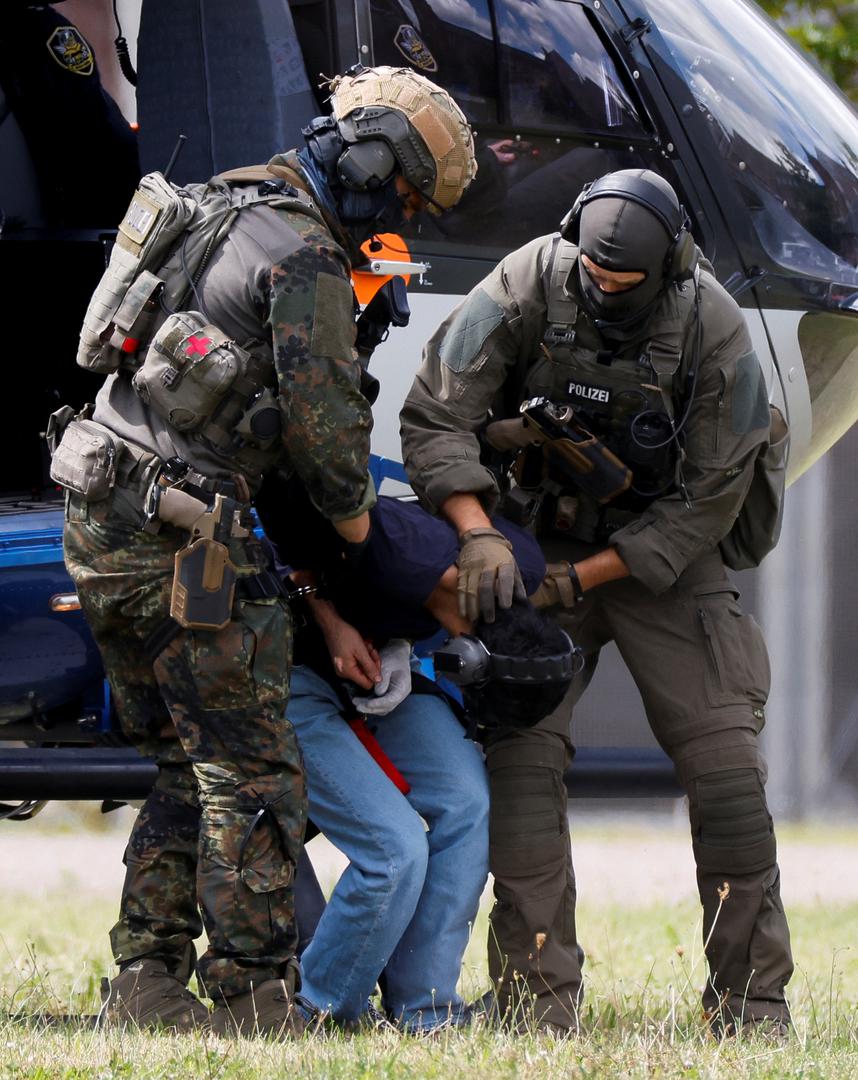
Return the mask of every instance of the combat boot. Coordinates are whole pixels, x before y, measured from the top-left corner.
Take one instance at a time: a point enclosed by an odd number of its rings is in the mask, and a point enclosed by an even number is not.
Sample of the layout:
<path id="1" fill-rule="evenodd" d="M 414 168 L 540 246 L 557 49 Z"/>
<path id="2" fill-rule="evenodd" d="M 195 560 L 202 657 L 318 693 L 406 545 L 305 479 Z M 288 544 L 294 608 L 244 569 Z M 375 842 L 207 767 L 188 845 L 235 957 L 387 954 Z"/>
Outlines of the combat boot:
<path id="1" fill-rule="evenodd" d="M 102 980 L 101 1022 L 108 1024 L 132 1024 L 143 1027 L 182 1032 L 207 1028 L 209 1023 L 209 1011 L 187 987 L 184 981 L 170 971 L 164 960 L 144 957 L 127 966 L 112 981 Z"/>
<path id="2" fill-rule="evenodd" d="M 301 1036 L 305 1029 L 305 1021 L 295 1004 L 292 990 L 285 979 L 273 979 L 262 982 L 248 991 L 225 998 L 214 1009 L 211 1020 L 211 1028 L 217 1035 L 228 1036 L 239 1035 L 249 1037 L 256 1035 L 273 1036 L 279 1038 L 293 1038 Z"/>
<path id="3" fill-rule="evenodd" d="M 791 1021 L 788 1016 L 763 1017 L 751 1017 L 743 1020 L 716 1014 L 707 1018 L 708 1033 L 719 1043 L 725 1039 L 755 1037 L 774 1043 L 788 1042 L 792 1034 Z"/>

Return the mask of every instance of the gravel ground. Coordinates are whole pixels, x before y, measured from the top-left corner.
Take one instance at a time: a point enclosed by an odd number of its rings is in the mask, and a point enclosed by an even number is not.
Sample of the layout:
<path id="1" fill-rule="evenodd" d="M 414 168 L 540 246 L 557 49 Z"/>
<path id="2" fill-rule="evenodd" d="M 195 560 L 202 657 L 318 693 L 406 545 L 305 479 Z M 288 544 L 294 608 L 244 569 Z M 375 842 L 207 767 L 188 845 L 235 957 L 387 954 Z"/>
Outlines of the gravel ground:
<path id="1" fill-rule="evenodd" d="M 687 828 L 679 804 L 675 812 L 651 815 L 584 813 L 573 827 L 573 847 L 580 897 L 589 903 L 643 906 L 648 904 L 678 901 L 695 895 L 694 869 Z M 121 858 L 132 812 L 121 810 L 109 829 L 98 832 L 74 826 L 51 807 L 33 823 L 0 823 L 0 890 L 39 896 L 61 891 L 119 896 L 123 873 Z M 779 843 L 783 898 L 786 904 L 843 903 L 858 902 L 858 830 L 841 826 L 826 827 L 822 823 L 811 826 L 789 826 L 782 829 Z M 345 864 L 343 856 L 320 836 L 308 848 L 323 887 L 330 887 Z"/>

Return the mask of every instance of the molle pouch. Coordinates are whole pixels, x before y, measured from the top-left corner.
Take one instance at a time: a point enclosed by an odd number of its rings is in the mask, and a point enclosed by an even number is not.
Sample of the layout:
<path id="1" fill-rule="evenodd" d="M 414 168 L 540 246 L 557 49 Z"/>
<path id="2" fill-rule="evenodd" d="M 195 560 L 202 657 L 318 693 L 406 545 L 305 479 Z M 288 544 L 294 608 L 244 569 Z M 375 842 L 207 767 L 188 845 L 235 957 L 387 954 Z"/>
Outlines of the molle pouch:
<path id="1" fill-rule="evenodd" d="M 143 271 L 130 286 L 116 314 L 114 321 L 114 330 L 110 342 L 111 346 L 117 348 L 125 355 L 133 355 L 144 341 L 148 340 L 150 330 L 159 311 L 158 299 L 164 287 L 164 280 L 149 271 Z"/>
<path id="2" fill-rule="evenodd" d="M 98 501 L 107 497 L 114 485 L 118 442 L 109 430 L 90 420 L 72 420 L 66 427 L 58 446 L 52 457 L 50 476 L 58 484 L 80 495 L 88 502 Z"/>
<path id="3" fill-rule="evenodd" d="M 526 528 L 535 521 L 539 513 L 544 495 L 544 493 L 540 488 L 528 489 L 516 485 L 510 488 L 501 501 L 498 510 L 499 514 L 522 528 Z"/>
<path id="4" fill-rule="evenodd" d="M 225 628 L 231 620 L 236 578 L 236 570 L 229 557 L 229 549 L 224 545 L 206 537 L 194 541 L 176 553 L 170 611 L 171 616 L 181 627 L 187 629 L 216 631 Z"/>
<path id="5" fill-rule="evenodd" d="M 280 408 L 275 393 L 265 386 L 251 400 L 235 427 L 235 435 L 245 444 L 266 450 L 280 438 L 282 427 Z"/>
<path id="6" fill-rule="evenodd" d="M 219 409 L 239 374 L 246 370 L 250 358 L 248 354 L 198 312 L 189 311 L 171 314 L 156 333 L 132 382 L 139 396 L 178 430 L 189 433 L 198 431 Z"/>
<path id="7" fill-rule="evenodd" d="M 76 363 L 84 368 L 106 374 L 116 371 L 122 360 L 122 350 L 110 345 L 116 315 L 137 278 L 148 268 L 159 269 L 176 240 L 199 212 L 196 201 L 188 194 L 177 190 L 157 172 L 143 177 L 120 224 L 108 265 L 90 301 L 81 330 Z"/>

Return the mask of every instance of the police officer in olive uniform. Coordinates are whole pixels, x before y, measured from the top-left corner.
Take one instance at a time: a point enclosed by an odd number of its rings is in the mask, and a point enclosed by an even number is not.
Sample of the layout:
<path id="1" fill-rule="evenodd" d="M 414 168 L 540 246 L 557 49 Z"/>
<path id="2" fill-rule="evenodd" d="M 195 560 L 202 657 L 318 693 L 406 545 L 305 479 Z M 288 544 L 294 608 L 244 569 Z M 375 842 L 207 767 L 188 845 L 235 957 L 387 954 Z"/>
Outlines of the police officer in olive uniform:
<path id="1" fill-rule="evenodd" d="M 195 189 L 172 190 L 157 173 L 143 180 L 121 225 L 116 248 L 84 321 L 78 362 L 109 374 L 94 404 L 76 418 L 53 417 L 53 476 L 67 487 L 65 559 L 103 658 L 123 730 L 138 749 L 159 762 L 159 781 L 140 812 L 126 851 L 127 872 L 120 917 L 110 936 L 119 970 L 104 1004 L 108 1018 L 183 1028 L 209 1022 L 207 1010 L 186 988 L 202 918 L 209 940 L 197 973 L 216 1006 L 211 1022 L 216 1031 L 298 1031 L 302 1023 L 291 1007 L 296 975 L 292 882 L 305 828 L 306 804 L 299 750 L 285 712 L 291 651 L 290 613 L 254 533 L 249 504 L 266 470 L 296 472 L 317 508 L 352 546 L 364 544 L 375 494 L 367 470 L 372 419 L 354 352 L 354 299 L 349 277 L 363 239 L 428 204 L 438 211 L 455 204 L 474 172 L 473 143 L 464 116 L 446 92 L 406 69 L 360 69 L 331 82 L 333 116 L 316 118 L 304 131 L 307 146 L 275 157 L 267 166 L 236 170 Z M 191 216 L 158 265 L 150 254 L 184 212 Z"/>
<path id="2" fill-rule="evenodd" d="M 604 177 L 584 191 L 558 234 L 540 237 L 506 257 L 434 333 L 401 415 L 405 467 L 424 504 L 456 524 L 460 534 L 460 599 L 470 616 L 509 601 L 511 552 L 486 516 L 503 494 L 477 437 L 487 420 L 513 416 L 524 399 L 549 398 L 557 413 L 570 404 L 607 463 L 575 475 L 539 447 L 535 481 L 531 463 L 515 475 L 532 489 L 513 488 L 507 503 L 538 506 L 535 524 L 554 575 L 542 598 L 587 657 L 583 676 L 560 709 L 533 729 L 494 738 L 486 747 L 491 789 L 491 859 L 496 901 L 491 918 L 489 964 L 501 1011 L 533 1004 L 538 1023 L 576 1030 L 583 958 L 576 937 L 575 896 L 563 776 L 570 759 L 569 712 L 592 676 L 602 645 L 615 641 L 641 693 L 651 728 L 673 761 L 688 798 L 709 971 L 703 1002 L 714 1031 L 734 1031 L 742 1023 L 766 1022 L 783 1031 L 790 1020 L 783 989 L 793 970 L 788 929 L 780 899 L 775 837 L 764 794 L 766 769 L 758 744 L 769 685 L 769 664 L 760 629 L 740 608 L 720 550 L 748 494 L 757 458 L 770 441 L 770 416 L 764 379 L 741 311 L 716 280 L 694 244 L 671 185 L 649 170 L 624 170 Z"/>

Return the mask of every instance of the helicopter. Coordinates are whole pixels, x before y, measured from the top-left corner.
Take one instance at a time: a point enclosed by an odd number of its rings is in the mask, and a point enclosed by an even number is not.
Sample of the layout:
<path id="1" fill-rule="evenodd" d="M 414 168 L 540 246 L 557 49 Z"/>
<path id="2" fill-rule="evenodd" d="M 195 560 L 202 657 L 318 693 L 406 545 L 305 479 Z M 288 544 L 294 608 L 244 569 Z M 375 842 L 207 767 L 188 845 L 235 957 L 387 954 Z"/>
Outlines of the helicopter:
<path id="1" fill-rule="evenodd" d="M 0 816 L 26 820 L 49 799 L 101 799 L 108 805 L 145 796 L 156 771 L 121 744 L 99 658 L 62 563 L 62 502 L 49 477 L 43 429 L 51 409 L 92 399 L 99 383 L 72 363 L 83 312 L 109 255 L 117 222 L 141 173 L 163 168 L 180 134 L 189 136 L 170 178 L 179 184 L 270 157 L 274 151 L 301 143 L 301 125 L 327 108 L 321 72 L 330 75 L 357 63 L 413 67 L 450 91 L 471 121 L 480 169 L 458 207 L 442 218 L 412 223 L 369 248 L 369 270 L 354 276 L 362 303 L 392 275 L 406 276 L 412 318 L 375 351 L 372 371 L 381 382 L 373 441 L 375 479 L 403 492 L 397 416 L 426 341 L 455 303 L 509 251 L 538 235 L 555 231 L 583 185 L 616 168 L 647 167 L 663 174 L 680 194 L 696 241 L 744 312 L 772 401 L 788 418 L 791 430 L 790 480 L 796 480 L 841 439 L 858 415 L 858 117 L 847 101 L 750 0 L 422 0 L 292 0 L 205 0 L 189 6 L 158 0 L 67 0 L 53 5 L 9 4 L 0 49 L 0 265 L 5 303 L 3 346 L 7 396 L 0 478 Z M 588 736 L 567 781 L 575 795 L 671 794 L 678 792 L 668 760 L 658 751 L 603 731 Z"/>

